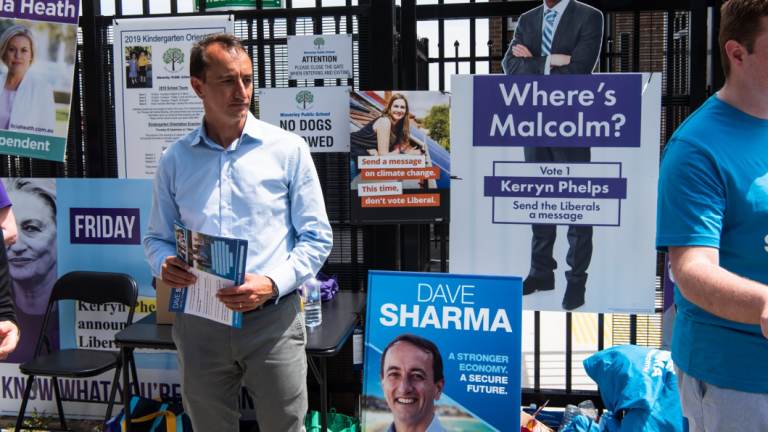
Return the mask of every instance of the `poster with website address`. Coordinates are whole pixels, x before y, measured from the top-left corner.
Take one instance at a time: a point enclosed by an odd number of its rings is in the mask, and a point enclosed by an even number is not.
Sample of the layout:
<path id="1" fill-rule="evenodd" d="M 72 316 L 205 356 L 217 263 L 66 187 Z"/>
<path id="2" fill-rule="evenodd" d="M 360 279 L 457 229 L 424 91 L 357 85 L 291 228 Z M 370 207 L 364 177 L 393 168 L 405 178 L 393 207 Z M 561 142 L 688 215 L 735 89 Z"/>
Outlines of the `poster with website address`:
<path id="1" fill-rule="evenodd" d="M 79 12 L 79 2 L 74 0 L 39 0 L 35 1 L 5 0 L 0 3 L 0 43 L 3 67 L 0 77 L 4 87 L 3 97 L 0 101 L 0 153 L 61 162 L 65 155 L 71 105 Z"/>
<path id="2" fill-rule="evenodd" d="M 117 19 L 114 27 L 115 105 L 117 136 L 118 176 L 122 178 L 153 178 L 163 151 L 174 142 L 201 124 L 204 106 L 190 85 L 189 62 L 190 51 L 194 43 L 212 33 L 232 33 L 232 21 L 228 15 L 212 15 L 203 17 L 190 17 Z"/>
<path id="3" fill-rule="evenodd" d="M 453 100 L 451 142 L 460 143 L 452 147 L 452 156 L 450 270 L 465 273 L 522 275 L 525 310 L 631 313 L 652 313 L 656 283 L 655 217 L 660 137 L 661 75 L 656 73 L 537 76 L 453 76 Z"/>

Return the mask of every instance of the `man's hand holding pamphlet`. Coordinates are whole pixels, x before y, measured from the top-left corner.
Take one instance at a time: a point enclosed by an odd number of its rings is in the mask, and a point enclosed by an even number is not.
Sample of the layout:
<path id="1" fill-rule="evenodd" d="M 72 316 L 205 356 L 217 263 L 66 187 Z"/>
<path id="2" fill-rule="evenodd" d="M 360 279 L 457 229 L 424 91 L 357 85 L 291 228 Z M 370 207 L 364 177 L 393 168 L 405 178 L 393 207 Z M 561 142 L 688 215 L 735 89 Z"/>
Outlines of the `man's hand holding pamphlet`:
<path id="1" fill-rule="evenodd" d="M 227 308 L 224 303 L 217 298 L 216 294 L 220 289 L 243 284 L 245 277 L 245 268 L 248 244 L 247 240 L 214 236 L 192 231 L 176 221 L 175 225 L 176 249 L 177 257 L 189 266 L 188 271 L 194 274 L 197 279 L 195 283 L 185 288 L 172 288 L 169 307 L 171 312 L 181 312 L 202 317 L 237 328 L 241 327 L 242 313 Z"/>

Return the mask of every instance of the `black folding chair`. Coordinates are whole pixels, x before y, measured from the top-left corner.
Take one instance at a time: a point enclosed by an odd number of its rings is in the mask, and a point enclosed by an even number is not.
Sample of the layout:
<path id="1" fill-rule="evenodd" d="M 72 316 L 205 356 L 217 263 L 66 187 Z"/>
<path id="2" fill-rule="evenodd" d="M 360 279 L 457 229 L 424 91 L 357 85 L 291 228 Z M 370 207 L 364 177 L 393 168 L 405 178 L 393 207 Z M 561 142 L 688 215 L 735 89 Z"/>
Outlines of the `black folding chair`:
<path id="1" fill-rule="evenodd" d="M 129 310 L 125 326 L 132 324 L 138 293 L 137 283 L 128 274 L 84 271 L 69 272 L 57 280 L 53 288 L 47 307 L 41 332 L 37 342 L 34 359 L 19 365 L 20 371 L 28 376 L 22 402 L 16 424 L 16 431 L 21 430 L 29 397 L 35 380 L 37 376 L 51 377 L 62 430 L 67 430 L 60 391 L 58 377 L 75 378 L 93 377 L 111 369 L 115 369 L 105 421 L 111 417 L 122 364 L 119 352 L 84 349 L 63 349 L 52 353 L 47 334 L 47 330 L 52 312 L 59 300 L 76 300 L 93 304 L 118 303 L 127 306 Z M 134 382 L 138 382 L 135 365 L 129 360 Z"/>

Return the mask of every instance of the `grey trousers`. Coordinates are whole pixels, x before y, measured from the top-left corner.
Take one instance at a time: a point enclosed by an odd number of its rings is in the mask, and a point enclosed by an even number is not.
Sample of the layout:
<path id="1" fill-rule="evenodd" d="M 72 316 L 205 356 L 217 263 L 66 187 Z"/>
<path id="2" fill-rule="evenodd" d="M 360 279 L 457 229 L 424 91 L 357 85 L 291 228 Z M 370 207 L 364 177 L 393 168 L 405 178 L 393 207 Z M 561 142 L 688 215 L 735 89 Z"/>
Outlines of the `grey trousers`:
<path id="1" fill-rule="evenodd" d="M 676 367 L 681 402 L 684 416 L 688 419 L 690 432 L 764 431 L 768 431 L 768 394 L 751 393 L 718 387 L 689 376 Z"/>
<path id="2" fill-rule="evenodd" d="M 178 314 L 173 329 L 173 338 L 177 346 L 182 382 L 182 393 L 184 409 L 190 416 L 194 430 L 202 432 L 238 431 L 240 414 L 238 405 L 241 385 L 246 386 L 255 403 L 257 420 L 261 431 L 272 432 L 301 431 L 308 405 L 306 384 L 307 364 L 305 351 L 306 335 L 298 295 L 289 295 L 274 305 L 244 315 L 242 329 L 236 329 L 191 315 Z"/>

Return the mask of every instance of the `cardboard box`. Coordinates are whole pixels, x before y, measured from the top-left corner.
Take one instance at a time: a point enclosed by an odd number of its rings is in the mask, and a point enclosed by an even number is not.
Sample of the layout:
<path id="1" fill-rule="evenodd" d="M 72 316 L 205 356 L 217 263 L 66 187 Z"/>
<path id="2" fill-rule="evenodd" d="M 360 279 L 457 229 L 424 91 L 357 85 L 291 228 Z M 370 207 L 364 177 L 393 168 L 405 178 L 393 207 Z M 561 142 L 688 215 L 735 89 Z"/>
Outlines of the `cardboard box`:
<path id="1" fill-rule="evenodd" d="M 156 294 L 156 320 L 157 324 L 172 324 L 174 323 L 176 312 L 169 312 L 169 304 L 171 288 L 165 283 L 162 280 L 155 278 Z"/>

